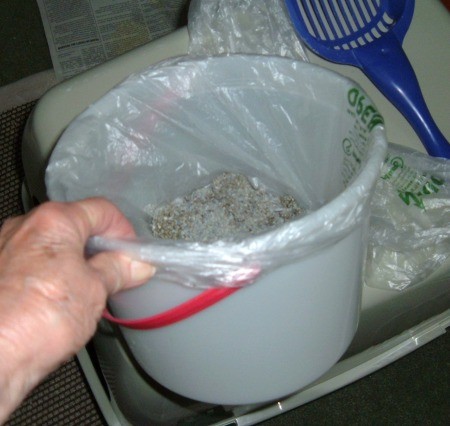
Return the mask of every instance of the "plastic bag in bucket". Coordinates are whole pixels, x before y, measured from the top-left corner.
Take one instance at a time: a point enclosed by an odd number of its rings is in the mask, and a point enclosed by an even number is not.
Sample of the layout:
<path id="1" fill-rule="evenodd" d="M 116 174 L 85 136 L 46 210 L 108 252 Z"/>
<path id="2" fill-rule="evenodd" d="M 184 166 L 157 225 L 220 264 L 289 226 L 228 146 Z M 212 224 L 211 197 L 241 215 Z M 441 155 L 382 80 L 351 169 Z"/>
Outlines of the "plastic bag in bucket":
<path id="1" fill-rule="evenodd" d="M 139 242 L 93 240 L 96 249 L 123 249 L 158 266 L 157 275 L 147 285 L 115 295 L 109 303 L 115 315 L 127 319 L 155 316 L 179 307 L 207 291 L 231 288 L 233 293 L 212 306 L 165 327 L 148 330 L 123 329 L 125 339 L 139 363 L 152 377 L 168 388 L 189 398 L 220 404 L 240 404 L 267 401 L 295 391 L 316 379 L 336 362 L 350 343 L 357 326 L 370 199 L 385 154 L 386 144 L 381 116 L 365 93 L 352 81 L 317 66 L 279 57 L 233 55 L 201 59 L 181 58 L 162 63 L 130 77 L 85 111 L 66 130 L 54 150 L 47 170 L 46 181 L 50 199 L 73 200 L 96 195 L 106 196 L 118 205 L 130 219 L 143 239 Z M 306 216 L 260 234 L 237 241 L 219 241 L 210 244 L 148 240 L 146 207 L 166 202 L 201 186 L 223 171 L 241 173 L 261 181 L 274 192 L 289 192 L 309 212 Z"/>

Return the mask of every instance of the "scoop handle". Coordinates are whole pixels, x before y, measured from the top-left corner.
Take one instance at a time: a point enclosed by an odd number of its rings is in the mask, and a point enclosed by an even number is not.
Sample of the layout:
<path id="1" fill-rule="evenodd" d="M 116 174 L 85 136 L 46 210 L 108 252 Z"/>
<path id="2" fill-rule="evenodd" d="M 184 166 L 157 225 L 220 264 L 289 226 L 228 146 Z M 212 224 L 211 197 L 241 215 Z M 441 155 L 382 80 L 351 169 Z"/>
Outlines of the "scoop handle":
<path id="1" fill-rule="evenodd" d="M 407 57 L 400 42 L 393 32 L 388 32 L 365 47 L 353 49 L 353 55 L 366 75 L 388 99 L 405 117 L 411 125 L 423 144 L 429 155 L 450 159 L 450 144 L 435 123 L 429 111 L 421 91 L 420 86 L 412 66 Z"/>

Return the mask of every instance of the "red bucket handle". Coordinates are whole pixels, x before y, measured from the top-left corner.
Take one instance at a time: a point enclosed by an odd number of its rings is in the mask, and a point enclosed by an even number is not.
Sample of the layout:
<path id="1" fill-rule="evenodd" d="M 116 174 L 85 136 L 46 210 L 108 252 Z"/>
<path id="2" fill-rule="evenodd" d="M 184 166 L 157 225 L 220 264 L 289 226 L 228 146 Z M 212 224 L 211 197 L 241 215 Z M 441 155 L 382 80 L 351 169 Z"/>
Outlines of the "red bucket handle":
<path id="1" fill-rule="evenodd" d="M 134 319 L 122 319 L 115 317 L 106 309 L 103 314 L 104 318 L 118 325 L 133 329 L 142 330 L 148 330 L 168 326 L 188 318 L 215 304 L 236 292 L 247 284 L 252 283 L 258 276 L 261 272 L 261 267 L 255 266 L 250 270 L 250 274 L 248 270 L 244 277 L 237 278 L 232 287 L 213 287 L 206 290 L 194 297 L 176 306 L 158 314 L 149 317 Z"/>
<path id="2" fill-rule="evenodd" d="M 223 299 L 229 296 L 242 287 L 227 287 L 225 288 L 211 288 L 204 291 L 195 297 L 179 305 L 168 310 L 150 317 L 135 319 L 120 319 L 115 317 L 106 309 L 103 314 L 103 317 L 114 323 L 128 328 L 142 330 L 148 330 L 167 326 L 183 320 L 217 303 Z"/>

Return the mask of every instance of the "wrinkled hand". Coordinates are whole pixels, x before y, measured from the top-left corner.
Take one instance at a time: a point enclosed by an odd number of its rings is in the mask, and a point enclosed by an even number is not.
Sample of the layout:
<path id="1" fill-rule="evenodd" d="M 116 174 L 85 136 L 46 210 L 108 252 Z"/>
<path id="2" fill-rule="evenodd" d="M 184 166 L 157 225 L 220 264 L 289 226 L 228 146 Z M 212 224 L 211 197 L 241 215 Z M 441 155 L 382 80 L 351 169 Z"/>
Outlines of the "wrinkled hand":
<path id="1" fill-rule="evenodd" d="M 100 253 L 88 259 L 84 255 L 85 244 L 90 236 L 97 235 L 115 238 L 131 238 L 135 236 L 132 227 L 119 210 L 106 200 L 97 198 L 73 203 L 46 203 L 27 214 L 5 222 L 0 233 L 0 424 L 36 384 L 85 345 L 94 333 L 108 296 L 122 289 L 141 284 L 153 275 L 154 269 L 151 265 L 135 261 L 119 253 Z"/>

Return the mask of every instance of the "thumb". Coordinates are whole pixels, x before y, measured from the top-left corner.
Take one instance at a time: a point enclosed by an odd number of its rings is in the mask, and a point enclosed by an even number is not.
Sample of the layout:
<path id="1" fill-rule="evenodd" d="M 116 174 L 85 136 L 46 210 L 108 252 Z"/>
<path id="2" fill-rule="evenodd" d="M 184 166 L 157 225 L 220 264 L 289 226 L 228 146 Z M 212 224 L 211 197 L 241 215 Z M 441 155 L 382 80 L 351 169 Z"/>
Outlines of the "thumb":
<path id="1" fill-rule="evenodd" d="M 123 289 L 134 287 L 144 283 L 150 279 L 155 274 L 155 267 L 148 263 L 133 259 L 123 254 L 116 252 L 102 252 L 90 258 L 88 262 L 92 268 L 96 271 L 104 285 L 109 296 Z"/>

